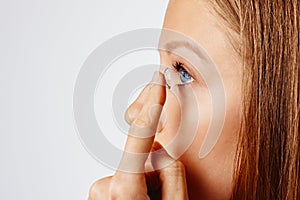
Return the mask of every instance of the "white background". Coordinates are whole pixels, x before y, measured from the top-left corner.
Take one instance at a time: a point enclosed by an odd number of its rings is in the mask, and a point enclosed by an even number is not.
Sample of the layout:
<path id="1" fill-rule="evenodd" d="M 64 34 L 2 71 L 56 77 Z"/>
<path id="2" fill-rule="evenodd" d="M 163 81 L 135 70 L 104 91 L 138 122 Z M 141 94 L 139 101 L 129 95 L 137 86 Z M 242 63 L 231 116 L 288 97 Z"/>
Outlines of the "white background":
<path id="1" fill-rule="evenodd" d="M 90 186 L 96 179 L 112 174 L 112 171 L 102 166 L 91 157 L 82 146 L 75 130 L 72 107 L 72 100 L 75 81 L 81 66 L 90 53 L 104 41 L 120 33 L 138 28 L 161 27 L 168 0 L 156 0 L 152 1 L 138 0 L 121 1 L 113 0 L 84 0 L 80 1 L 74 0 L 0 0 L 0 133 L 0 200 L 22 199 L 31 200 L 52 199 L 75 200 L 87 199 L 87 193 Z"/>

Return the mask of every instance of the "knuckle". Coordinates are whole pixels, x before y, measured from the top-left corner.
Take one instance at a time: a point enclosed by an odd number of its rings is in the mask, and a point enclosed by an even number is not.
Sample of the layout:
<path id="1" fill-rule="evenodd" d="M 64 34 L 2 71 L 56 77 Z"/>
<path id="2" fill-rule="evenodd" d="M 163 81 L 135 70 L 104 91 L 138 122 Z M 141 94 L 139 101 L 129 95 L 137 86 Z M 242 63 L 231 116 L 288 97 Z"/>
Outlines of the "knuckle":
<path id="1" fill-rule="evenodd" d="M 125 113 L 125 118 L 128 123 L 131 124 L 137 116 L 142 106 L 140 103 L 136 102 L 133 103 L 133 104 L 128 107 Z"/>
<path id="2" fill-rule="evenodd" d="M 142 188 L 138 185 L 130 185 L 128 184 L 128 180 L 117 178 L 114 177 L 111 182 L 109 189 L 110 200 L 111 199 L 115 200 L 118 199 L 145 199 L 140 197 L 144 195 L 140 195 L 146 193 L 147 193 L 146 188 Z"/>
<path id="3" fill-rule="evenodd" d="M 185 176 L 185 167 L 183 163 L 179 161 L 174 161 L 169 167 L 165 168 L 164 169 L 165 174 L 169 176 Z"/>
<path id="4" fill-rule="evenodd" d="M 109 187 L 109 181 L 110 177 L 108 177 L 106 178 L 100 179 L 94 182 L 91 186 L 89 192 L 89 198 L 92 199 L 97 199 L 104 198 L 108 187 Z"/>
<path id="5" fill-rule="evenodd" d="M 151 125 L 150 119 L 148 117 L 144 116 L 139 116 L 141 117 L 136 118 L 133 123 L 135 126 L 142 127 L 150 127 Z"/>
<path id="6" fill-rule="evenodd" d="M 94 182 L 90 188 L 89 193 L 89 198 L 91 199 L 95 199 L 99 197 L 100 195 L 99 189 L 100 189 L 99 185 L 99 181 L 95 181 L 97 182 Z"/>
<path id="7" fill-rule="evenodd" d="M 175 169 L 182 169 L 180 170 L 185 169 L 184 164 L 180 161 L 176 160 L 173 164 L 172 162 L 171 168 L 172 167 Z"/>
<path id="8" fill-rule="evenodd" d="M 119 198 L 123 196 L 122 195 L 126 194 L 126 190 L 124 186 L 121 182 L 116 180 L 112 180 L 112 181 L 108 190 L 109 190 L 110 198 L 113 199 L 121 199 Z"/>
<path id="9" fill-rule="evenodd" d="M 159 117 L 163 107 L 161 105 L 152 103 L 145 104 L 142 110 L 139 114 L 135 119 L 133 122 L 133 124 L 134 124 L 141 127 L 149 127 L 153 126 L 154 122 L 156 122 L 156 119 L 157 121 Z"/>

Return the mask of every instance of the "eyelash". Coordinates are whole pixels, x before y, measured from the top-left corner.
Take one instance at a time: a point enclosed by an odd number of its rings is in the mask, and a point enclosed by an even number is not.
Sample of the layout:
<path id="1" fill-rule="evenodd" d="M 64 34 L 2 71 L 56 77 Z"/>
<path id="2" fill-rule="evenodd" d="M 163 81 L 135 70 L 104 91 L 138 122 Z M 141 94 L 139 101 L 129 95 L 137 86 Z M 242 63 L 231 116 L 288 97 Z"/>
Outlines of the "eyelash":
<path id="1" fill-rule="evenodd" d="M 173 64 L 172 63 L 173 68 L 177 70 L 176 71 L 180 72 L 181 70 L 185 70 L 185 68 L 184 68 L 182 63 L 177 61 Z"/>
<path id="2" fill-rule="evenodd" d="M 192 83 L 190 82 L 194 81 L 194 79 L 190 74 L 184 67 L 184 64 L 180 62 L 177 61 L 173 64 L 172 65 L 174 69 L 178 74 L 179 75 L 180 83 L 183 84 Z"/>
<path id="3" fill-rule="evenodd" d="M 184 70 L 185 71 L 193 78 L 193 77 L 189 72 L 189 71 L 184 68 L 184 64 L 178 61 L 176 61 L 173 65 L 172 63 L 173 68 L 178 72 L 180 72 Z"/>

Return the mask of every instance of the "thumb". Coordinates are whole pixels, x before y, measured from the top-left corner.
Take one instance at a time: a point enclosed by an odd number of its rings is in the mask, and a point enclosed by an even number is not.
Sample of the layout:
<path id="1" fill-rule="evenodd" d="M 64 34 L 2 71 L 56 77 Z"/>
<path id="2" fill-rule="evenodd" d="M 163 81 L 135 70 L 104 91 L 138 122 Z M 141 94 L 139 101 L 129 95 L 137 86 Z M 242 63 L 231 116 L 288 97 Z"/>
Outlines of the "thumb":
<path id="1" fill-rule="evenodd" d="M 188 196 L 186 180 L 185 168 L 182 162 L 175 160 L 170 157 L 165 149 L 157 142 L 155 142 L 152 147 L 157 153 L 159 150 L 159 154 L 151 154 L 151 160 L 152 164 L 158 175 L 160 181 L 161 189 L 161 199 L 166 200 L 184 200 L 188 199 Z M 167 165 L 167 167 L 162 167 Z"/>

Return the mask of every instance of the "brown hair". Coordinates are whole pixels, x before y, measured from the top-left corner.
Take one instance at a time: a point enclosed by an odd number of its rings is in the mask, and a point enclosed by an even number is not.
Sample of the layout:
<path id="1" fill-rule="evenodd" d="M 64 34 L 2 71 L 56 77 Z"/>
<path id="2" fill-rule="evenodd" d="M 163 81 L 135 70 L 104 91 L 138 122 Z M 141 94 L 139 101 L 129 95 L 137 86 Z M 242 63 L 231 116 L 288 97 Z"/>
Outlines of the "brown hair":
<path id="1" fill-rule="evenodd" d="M 299 9 L 299 0 L 249 0 L 245 1 L 235 0 L 217 0 L 212 2 L 216 11 L 224 20 L 233 32 L 239 35 L 240 42 L 236 49 L 243 59 L 243 117 L 240 131 L 235 164 L 234 186 L 231 199 L 300 199 L 299 178 L 299 161 L 300 157 L 299 134 L 299 68 L 300 64 L 299 57 Z"/>

